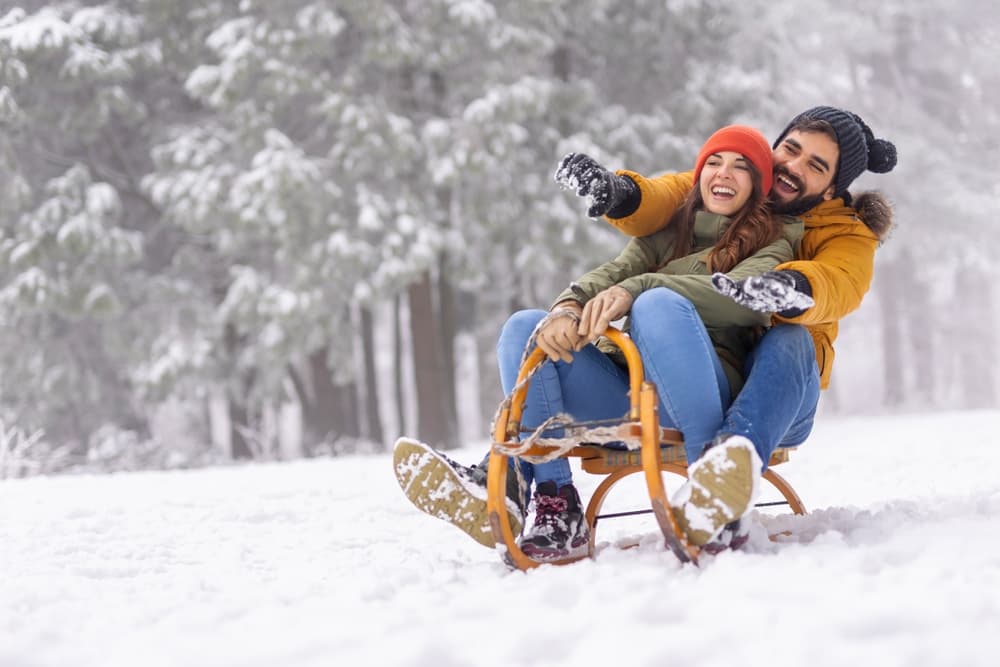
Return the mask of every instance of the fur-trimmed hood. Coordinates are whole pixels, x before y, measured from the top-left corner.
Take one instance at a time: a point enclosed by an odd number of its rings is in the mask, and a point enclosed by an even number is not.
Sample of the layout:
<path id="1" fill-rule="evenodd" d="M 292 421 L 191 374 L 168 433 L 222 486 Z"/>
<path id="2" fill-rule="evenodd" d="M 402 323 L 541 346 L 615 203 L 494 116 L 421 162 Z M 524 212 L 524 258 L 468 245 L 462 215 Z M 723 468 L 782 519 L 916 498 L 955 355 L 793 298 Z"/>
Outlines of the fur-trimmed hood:
<path id="1" fill-rule="evenodd" d="M 853 198 L 852 205 L 858 216 L 873 233 L 879 238 L 880 242 L 885 242 L 894 224 L 894 213 L 891 203 L 879 191 L 866 191 Z"/>

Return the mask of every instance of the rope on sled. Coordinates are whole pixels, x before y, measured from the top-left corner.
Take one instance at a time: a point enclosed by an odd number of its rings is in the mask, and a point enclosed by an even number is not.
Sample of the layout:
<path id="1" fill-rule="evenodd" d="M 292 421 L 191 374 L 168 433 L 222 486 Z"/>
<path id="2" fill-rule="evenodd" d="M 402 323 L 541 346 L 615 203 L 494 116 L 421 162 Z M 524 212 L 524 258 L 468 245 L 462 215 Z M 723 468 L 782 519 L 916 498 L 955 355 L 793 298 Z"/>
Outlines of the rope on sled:
<path id="1" fill-rule="evenodd" d="M 561 413 L 546 420 L 520 443 L 505 443 L 493 442 L 493 448 L 497 453 L 522 459 L 535 464 L 547 462 L 562 457 L 572 449 L 582 443 L 599 444 L 614 442 L 623 442 L 629 450 L 638 449 L 642 444 L 638 438 L 622 433 L 621 422 L 617 421 L 612 425 L 593 425 L 599 422 L 575 423 L 570 415 Z M 569 317 L 579 323 L 579 316 L 571 309 L 557 308 L 546 315 L 536 326 L 525 345 L 519 367 L 523 367 L 526 360 L 535 346 L 538 333 L 551 320 L 560 317 Z M 504 410 L 510 408 L 513 397 L 549 359 L 545 359 L 530 370 L 527 374 L 510 392 L 499 405 L 492 422 L 491 432 L 495 432 L 495 424 Z M 553 428 L 564 428 L 565 436 L 557 438 L 553 437 L 543 438 L 542 434 Z M 544 455 L 530 455 L 523 453 L 536 446 L 552 450 Z M 519 474 L 521 466 L 515 466 Z"/>
<path id="2" fill-rule="evenodd" d="M 569 309 L 559 308 L 552 311 L 539 321 L 530 335 L 522 352 L 518 368 L 523 368 L 528 357 L 536 345 L 537 335 L 546 324 L 557 317 L 570 317 L 579 323 L 579 316 Z M 548 359 L 534 366 L 521 381 L 517 383 L 499 405 L 491 423 L 491 432 L 495 432 L 495 425 L 503 411 L 511 406 L 513 395 L 517 393 L 521 387 L 528 383 L 533 376 Z"/>
<path id="3" fill-rule="evenodd" d="M 535 429 L 519 443 L 493 442 L 493 449 L 499 454 L 516 457 L 535 464 L 547 462 L 563 456 L 575 447 L 583 443 L 599 445 L 615 442 L 623 443 L 630 450 L 640 449 L 641 445 L 640 439 L 625 432 L 621 421 L 615 420 L 611 423 L 590 422 L 584 423 L 574 422 L 571 414 L 561 413 L 548 419 Z M 544 432 L 558 428 L 564 429 L 564 435 L 560 437 L 543 437 Z M 535 446 L 551 450 L 543 454 L 525 454 Z"/>

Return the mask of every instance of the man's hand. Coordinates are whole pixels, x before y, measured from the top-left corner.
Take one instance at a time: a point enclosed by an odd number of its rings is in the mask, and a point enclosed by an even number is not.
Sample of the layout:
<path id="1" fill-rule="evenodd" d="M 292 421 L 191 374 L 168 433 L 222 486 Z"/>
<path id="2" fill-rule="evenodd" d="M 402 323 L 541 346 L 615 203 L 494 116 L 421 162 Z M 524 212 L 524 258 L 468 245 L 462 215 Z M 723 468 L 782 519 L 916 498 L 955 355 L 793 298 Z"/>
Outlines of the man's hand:
<path id="1" fill-rule="evenodd" d="M 619 286 L 613 286 L 595 295 L 593 299 L 589 300 L 584 307 L 577 333 L 581 336 L 580 349 L 587 343 L 591 343 L 604 333 L 612 322 L 622 317 L 628 313 L 634 300 L 631 294 L 625 289 Z"/>
<path id="2" fill-rule="evenodd" d="M 795 316 L 814 305 L 808 280 L 800 272 L 789 270 L 785 271 L 769 271 L 757 276 L 752 276 L 736 282 L 723 273 L 714 273 L 711 280 L 716 291 L 730 298 L 738 304 L 755 311 L 777 313 L 787 316 Z"/>
<path id="3" fill-rule="evenodd" d="M 543 323 L 535 338 L 536 345 L 543 350 L 549 359 L 553 362 L 559 361 L 572 362 L 572 353 L 582 347 L 580 334 L 578 332 L 578 325 L 580 321 L 580 306 L 574 302 L 572 306 L 560 304 L 552 310 Z"/>
<path id="4" fill-rule="evenodd" d="M 581 153 L 570 153 L 562 159 L 554 175 L 555 181 L 565 188 L 574 190 L 578 196 L 586 197 L 589 206 L 587 215 L 592 218 L 598 218 L 606 214 L 620 204 L 634 191 L 638 191 L 638 186 L 629 178 L 618 175 L 606 169 L 588 155 Z"/>

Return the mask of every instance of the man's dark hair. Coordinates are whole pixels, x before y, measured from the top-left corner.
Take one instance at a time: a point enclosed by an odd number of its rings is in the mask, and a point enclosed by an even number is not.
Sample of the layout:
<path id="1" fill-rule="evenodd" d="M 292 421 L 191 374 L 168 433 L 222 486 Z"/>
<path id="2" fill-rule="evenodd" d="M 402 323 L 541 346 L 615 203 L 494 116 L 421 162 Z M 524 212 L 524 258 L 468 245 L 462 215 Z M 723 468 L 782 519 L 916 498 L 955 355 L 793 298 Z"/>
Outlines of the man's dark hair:
<path id="1" fill-rule="evenodd" d="M 818 106 L 805 111 L 796 116 L 778 137 L 773 146 L 777 147 L 791 129 L 804 129 L 800 122 L 826 121 L 833 130 L 833 136 L 839 148 L 839 155 L 833 180 L 834 188 L 834 196 L 845 197 L 845 201 L 849 200 L 848 188 L 859 175 L 866 170 L 876 173 L 887 173 L 893 169 L 897 160 L 896 148 L 891 142 L 875 137 L 870 127 L 856 114 L 845 110 L 824 106 Z"/>

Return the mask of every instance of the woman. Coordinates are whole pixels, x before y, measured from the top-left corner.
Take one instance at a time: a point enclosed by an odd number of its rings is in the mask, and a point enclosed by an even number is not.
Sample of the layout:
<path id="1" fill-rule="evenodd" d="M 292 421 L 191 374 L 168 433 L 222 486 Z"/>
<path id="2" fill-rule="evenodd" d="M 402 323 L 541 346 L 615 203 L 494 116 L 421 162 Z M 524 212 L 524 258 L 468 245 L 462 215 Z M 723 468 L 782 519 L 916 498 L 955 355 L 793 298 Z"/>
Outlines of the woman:
<path id="1" fill-rule="evenodd" d="M 725 409 L 741 387 L 743 361 L 771 317 L 740 306 L 712 289 L 711 274 L 721 272 L 736 280 L 763 273 L 791 259 L 804 227 L 799 219 L 771 216 L 765 202 L 772 183 L 772 161 L 770 145 L 759 131 L 745 126 L 728 126 L 711 135 L 699 152 L 693 175 L 697 186 L 663 229 L 647 237 L 633 238 L 617 258 L 584 275 L 558 297 L 552 311 L 518 311 L 505 323 L 497 346 L 503 392 L 512 392 L 526 343 L 537 328 L 536 342 L 554 363 L 544 365 L 531 381 L 522 423 L 534 426 L 557 414 L 568 413 L 576 420 L 619 419 L 629 407 L 627 371 L 600 337 L 611 322 L 628 314 L 626 326 L 644 361 L 646 376 L 658 386 L 661 422 L 683 432 L 689 461 L 695 461 L 717 431 Z M 559 560 L 587 553 L 589 531 L 566 458 L 540 464 L 521 463 L 526 482 L 536 484 L 536 516 L 534 526 L 520 539 L 521 549 L 534 560 Z"/>

